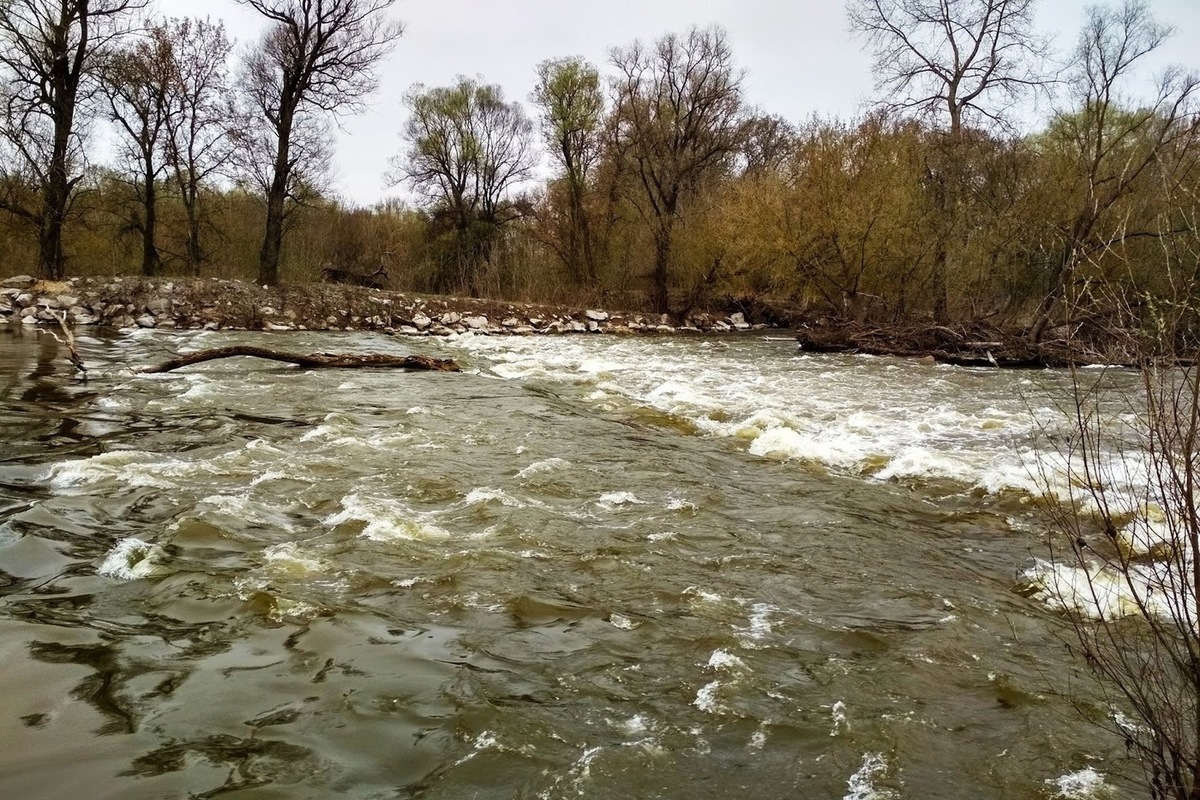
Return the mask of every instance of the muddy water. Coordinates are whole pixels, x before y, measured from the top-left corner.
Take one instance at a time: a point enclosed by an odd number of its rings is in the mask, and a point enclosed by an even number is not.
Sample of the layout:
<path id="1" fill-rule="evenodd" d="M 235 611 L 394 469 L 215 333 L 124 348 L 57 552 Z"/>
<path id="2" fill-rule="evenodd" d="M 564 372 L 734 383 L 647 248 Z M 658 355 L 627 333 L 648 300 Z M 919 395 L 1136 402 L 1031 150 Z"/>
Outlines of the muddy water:
<path id="1" fill-rule="evenodd" d="M 882 359 L 802 356 L 786 338 L 461 338 L 440 342 L 308 333 L 272 335 L 268 343 L 291 350 L 420 352 L 462 360 L 466 374 L 312 371 L 238 359 L 162 376 L 134 376 L 128 369 L 178 350 L 264 340 L 255 334 L 119 334 L 81 340 L 94 379 L 77 384 L 49 338 L 8 330 L 0 344 L 0 797 L 477 798 L 1025 798 L 1121 796 L 1134 772 L 1117 743 L 1078 714 L 1107 715 L 1062 647 L 1063 620 L 1011 588 L 1042 544 L 1038 519 L 1027 497 L 1033 421 L 1053 427 L 1059 374 L 966 370 Z"/>

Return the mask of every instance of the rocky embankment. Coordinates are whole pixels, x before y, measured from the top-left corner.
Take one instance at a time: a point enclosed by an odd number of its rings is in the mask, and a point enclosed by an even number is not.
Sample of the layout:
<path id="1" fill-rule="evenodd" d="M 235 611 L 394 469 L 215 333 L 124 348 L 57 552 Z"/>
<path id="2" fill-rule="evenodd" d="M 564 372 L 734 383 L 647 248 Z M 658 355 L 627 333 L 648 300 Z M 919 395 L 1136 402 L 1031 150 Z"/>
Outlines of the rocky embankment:
<path id="1" fill-rule="evenodd" d="M 725 332 L 767 328 L 766 324 L 752 324 L 741 312 L 725 316 L 697 314 L 676 325 L 668 317 L 642 313 L 620 313 L 601 310 L 410 294 L 348 286 L 322 284 L 270 287 L 222 279 L 186 280 L 130 278 L 78 278 L 60 282 L 38 281 L 27 275 L 0 280 L 0 324 L 57 325 L 60 319 L 69 325 L 99 325 L 120 328 L 287 331 L 292 330 L 374 330 L 393 334 L 442 336 L 465 332 L 520 335 L 576 333 L 674 333 L 680 331 Z"/>

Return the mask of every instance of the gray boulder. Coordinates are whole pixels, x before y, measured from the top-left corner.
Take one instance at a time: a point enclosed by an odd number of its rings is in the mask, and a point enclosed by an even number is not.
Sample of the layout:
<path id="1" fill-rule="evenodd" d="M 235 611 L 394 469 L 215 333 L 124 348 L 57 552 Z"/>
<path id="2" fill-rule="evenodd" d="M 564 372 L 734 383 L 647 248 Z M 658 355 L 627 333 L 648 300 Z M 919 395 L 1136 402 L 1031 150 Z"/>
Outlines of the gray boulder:
<path id="1" fill-rule="evenodd" d="M 37 282 L 34 277 L 27 275 L 18 275 L 0 281 L 0 287 L 22 289 L 27 289 L 33 286 Z"/>

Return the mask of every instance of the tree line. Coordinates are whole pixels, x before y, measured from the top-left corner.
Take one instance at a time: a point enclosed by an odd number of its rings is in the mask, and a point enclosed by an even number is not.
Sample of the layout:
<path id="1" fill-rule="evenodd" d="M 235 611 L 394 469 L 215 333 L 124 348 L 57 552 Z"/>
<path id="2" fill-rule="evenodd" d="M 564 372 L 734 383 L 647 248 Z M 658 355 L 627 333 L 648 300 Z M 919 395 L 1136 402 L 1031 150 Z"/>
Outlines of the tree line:
<path id="1" fill-rule="evenodd" d="M 891 324 L 991 322 L 1019 326 L 1032 341 L 1059 335 L 1066 324 L 1135 327 L 1150 324 L 1200 267 L 1197 227 L 1200 145 L 1196 74 L 1170 68 L 1148 84 L 1142 66 L 1172 31 L 1154 19 L 1145 0 L 1089 8 L 1075 44 L 1058 60 L 1033 23 L 1033 0 L 849 0 L 849 24 L 875 59 L 877 102 L 854 119 L 787 120 L 746 104 L 744 75 L 722 28 L 695 28 L 613 48 L 603 66 L 573 56 L 548 59 L 531 70 L 532 90 L 523 103 L 481 77 L 461 77 L 446 87 L 412 86 L 401 100 L 409 114 L 386 178 L 413 200 L 356 209 L 326 191 L 333 115 L 355 112 L 376 86 L 375 73 L 404 30 L 389 14 L 393 0 L 241 0 L 269 22 L 260 39 L 236 50 L 219 21 L 141 18 L 141 0 L 16 0 L 0 7 L 0 71 L 4 71 L 0 205 L 6 263 L 32 262 L 46 278 L 79 273 L 253 277 L 263 283 L 314 281 L 325 267 L 362 275 L 383 270 L 395 288 L 536 300 L 594 300 L 680 316 L 730 302 L 782 309 L 809 317 Z M 106 123 L 118 145 L 109 164 L 84 158 L 96 123 Z"/>

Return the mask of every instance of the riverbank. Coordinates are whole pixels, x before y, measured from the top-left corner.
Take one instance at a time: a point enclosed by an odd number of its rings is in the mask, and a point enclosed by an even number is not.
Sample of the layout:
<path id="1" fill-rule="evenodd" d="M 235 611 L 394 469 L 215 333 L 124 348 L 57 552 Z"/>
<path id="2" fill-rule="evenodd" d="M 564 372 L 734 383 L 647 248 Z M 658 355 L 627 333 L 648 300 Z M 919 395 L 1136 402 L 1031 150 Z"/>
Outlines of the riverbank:
<path id="1" fill-rule="evenodd" d="M 726 315 L 698 313 L 681 322 L 663 316 L 597 308 L 585 308 L 415 294 L 332 284 L 316 284 L 269 287 L 222 279 L 184 280 L 133 278 L 80 278 L 59 282 L 38 281 L 27 275 L 0 280 L 0 323 L 57 325 L 60 318 L 68 325 L 99 325 L 120 328 L 289 331 L 293 330 L 342 331 L 361 330 L 415 336 L 443 336 L 470 331 L 487 335 L 520 335 L 590 333 L 633 334 L 687 331 L 719 333 L 765 329 L 771 326 L 736 312 Z"/>
<path id="2" fill-rule="evenodd" d="M 1022 368 L 1137 364 L 1140 352 L 1136 331 L 1088 337 L 1063 329 L 1053 329 L 1045 341 L 1031 346 L 1019 331 L 980 324 L 954 326 L 918 325 L 873 326 L 855 322 L 808 318 L 800 312 L 749 302 L 727 313 L 696 312 L 681 320 L 650 313 L 409 293 L 337 284 L 310 284 L 269 287 L 226 279 L 75 278 L 60 282 L 38 281 L 28 275 L 0 280 L 0 325 L 11 324 L 58 326 L 60 318 L 66 325 L 166 329 L 277 331 L 375 331 L 391 335 L 444 336 L 469 332 L 486 335 L 731 333 L 772 328 L 792 331 L 803 351 L 904 357 L 962 366 Z"/>
<path id="3" fill-rule="evenodd" d="M 953 326 L 921 325 L 873 326 L 855 322 L 823 321 L 799 324 L 795 329 L 797 340 L 804 351 L 818 353 L 850 353 L 920 359 L 957 366 L 1023 369 L 1100 365 L 1129 366 L 1137 364 L 1142 351 L 1136 331 L 1105 331 L 1103 336 L 1084 336 L 1077 330 L 1055 329 L 1049 339 L 1036 344 L 1029 343 L 1022 331 L 978 324 Z"/>

